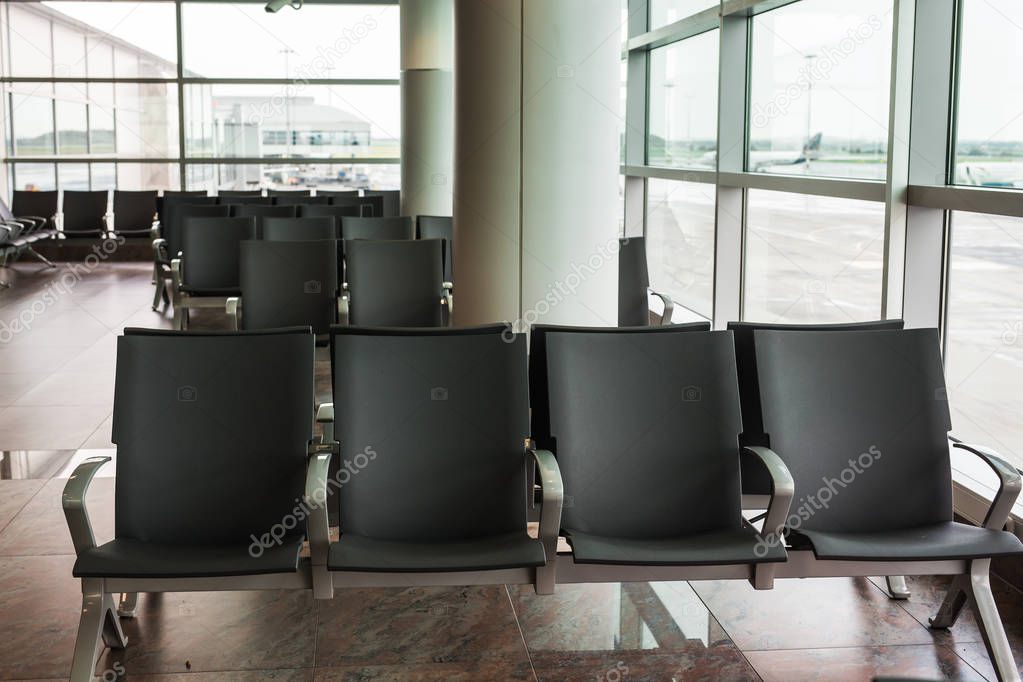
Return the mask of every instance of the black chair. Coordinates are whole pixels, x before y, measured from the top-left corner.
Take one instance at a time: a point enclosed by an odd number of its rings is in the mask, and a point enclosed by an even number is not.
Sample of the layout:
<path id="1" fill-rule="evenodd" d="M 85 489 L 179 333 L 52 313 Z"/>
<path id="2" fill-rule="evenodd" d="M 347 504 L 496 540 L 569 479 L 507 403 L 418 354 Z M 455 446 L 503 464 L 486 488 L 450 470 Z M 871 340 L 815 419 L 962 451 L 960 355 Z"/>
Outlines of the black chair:
<path id="1" fill-rule="evenodd" d="M 143 237 L 156 238 L 158 233 L 155 231 L 157 191 L 137 191 L 113 190 L 113 233 L 118 236 L 129 237 Z"/>
<path id="2" fill-rule="evenodd" d="M 186 191 L 170 190 L 164 190 L 161 195 L 157 197 L 157 207 L 158 221 L 162 223 L 164 218 L 164 207 L 167 201 L 180 198 L 186 197 L 202 199 L 208 198 L 208 194 L 206 190 L 190 190 Z M 215 203 L 216 198 L 213 196 L 214 202 L 210 203 Z"/>
<path id="3" fill-rule="evenodd" d="M 182 227 L 182 254 L 172 261 L 172 290 L 175 329 L 182 330 L 187 328 L 189 321 L 189 310 L 195 308 L 218 308 L 224 311 L 227 298 L 240 296 L 239 269 L 239 243 L 244 240 L 257 239 L 256 218 L 206 217 L 189 217 L 184 220 Z"/>
<path id="4" fill-rule="evenodd" d="M 817 331 L 754 331 L 754 344 L 764 430 L 772 446 L 746 449 L 776 453 L 790 469 L 801 505 L 787 520 L 785 529 L 790 547 L 788 563 L 779 570 L 779 577 L 797 577 L 952 574 L 956 577 L 931 627 L 951 627 L 969 596 L 976 609 L 978 623 L 999 679 L 1020 679 L 989 587 L 990 558 L 1023 556 L 1023 545 L 1013 534 L 1002 531 L 1022 484 L 1019 472 L 985 448 L 958 443 L 953 445 L 977 456 L 997 473 L 1002 482 L 982 528 L 954 521 L 948 433 L 951 426 L 937 329 L 909 329 L 840 333 Z"/>
<path id="5" fill-rule="evenodd" d="M 339 226 L 342 217 L 361 217 L 361 207 L 356 205 L 350 206 L 326 205 L 303 205 L 299 206 L 299 215 L 302 217 L 322 217 L 329 216 L 334 218 Z"/>
<path id="6" fill-rule="evenodd" d="M 664 305 L 664 310 L 660 320 L 660 324 L 671 324 L 674 307 L 672 299 L 666 294 L 650 289 L 645 241 L 644 237 L 632 237 L 619 240 L 618 315 L 618 327 L 650 326 L 650 316 L 649 295 L 652 294 L 661 299 Z"/>
<path id="7" fill-rule="evenodd" d="M 317 189 L 317 196 L 326 196 L 331 198 L 342 197 L 360 197 L 360 191 L 356 189 L 350 190 L 329 190 Z"/>
<path id="8" fill-rule="evenodd" d="M 254 206 L 272 206 L 273 199 L 269 197 L 254 196 L 250 197 L 228 197 L 221 195 L 218 199 L 219 204 L 232 206 L 232 211 L 236 213 L 241 207 L 249 205 Z"/>
<path id="9" fill-rule="evenodd" d="M 235 199 L 240 198 L 265 198 L 261 189 L 256 189 L 252 190 L 218 190 L 218 197 Z M 221 202 L 224 203 L 236 203 L 232 201 L 230 202 Z"/>
<path id="10" fill-rule="evenodd" d="M 312 327 L 314 334 L 326 334 L 331 326 L 338 321 L 339 310 L 336 244 L 326 249 L 322 241 L 242 241 L 240 247 L 240 298 L 229 298 L 227 304 L 227 313 L 234 319 L 235 328 L 251 329 L 269 329 L 299 325 Z"/>
<path id="11" fill-rule="evenodd" d="M 43 221 L 35 230 L 55 230 L 55 218 L 58 212 L 58 194 L 57 190 L 49 191 L 37 191 L 15 190 L 12 195 L 11 211 L 15 217 L 36 218 Z"/>
<path id="12" fill-rule="evenodd" d="M 298 206 L 294 205 L 279 205 L 244 204 L 235 206 L 234 217 L 253 217 L 260 219 L 265 217 L 288 218 L 294 218 L 297 214 Z"/>
<path id="13" fill-rule="evenodd" d="M 444 243 L 443 253 L 444 257 L 444 281 L 453 283 L 453 218 L 449 216 L 431 216 L 421 215 L 416 217 L 416 239 L 441 239 Z"/>
<path id="14" fill-rule="evenodd" d="M 260 219 L 260 226 L 261 238 L 270 241 L 304 241 L 337 240 L 337 229 L 334 218 L 327 217 L 287 218 L 264 217 Z"/>
<path id="15" fill-rule="evenodd" d="M 154 263 L 154 275 L 156 286 L 152 307 L 154 311 L 158 310 L 161 299 L 169 303 L 167 283 L 171 278 L 171 266 L 173 259 L 177 257 L 182 248 L 181 225 L 183 220 L 188 217 L 227 217 L 230 213 L 230 207 L 217 205 L 212 201 L 213 197 L 174 197 L 165 200 L 165 212 L 166 223 L 160 226 L 161 237 L 153 241 Z M 194 201 L 202 202 L 196 204 L 190 203 Z"/>
<path id="16" fill-rule="evenodd" d="M 85 502 L 90 482 L 109 457 L 91 457 L 78 466 L 64 487 L 62 503 L 76 554 L 73 575 L 82 581 L 82 606 L 70 677 L 75 682 L 92 680 L 102 644 L 122 649 L 127 643 L 116 614 L 115 595 L 143 592 L 216 591 L 311 588 L 309 561 L 299 557 L 306 527 L 294 510 L 317 465 L 331 456 L 317 453 L 309 417 L 312 406 L 314 361 L 313 337 L 307 329 L 233 333 L 182 333 L 128 328 L 118 342 L 112 440 L 117 444 L 116 519 L 114 540 L 96 547 Z"/>
<path id="17" fill-rule="evenodd" d="M 279 189 L 267 189 L 267 196 L 274 197 L 285 196 L 311 196 L 311 190 L 309 189 L 287 190 Z"/>
<path id="18" fill-rule="evenodd" d="M 292 196 L 285 195 L 285 196 L 278 195 L 273 197 L 273 201 L 275 205 L 328 205 L 330 202 L 330 197 L 320 196 L 298 195 Z"/>
<path id="19" fill-rule="evenodd" d="M 383 211 L 383 197 L 330 196 L 330 198 L 330 205 L 349 207 L 353 206 L 358 207 L 360 212 L 358 215 L 365 217 L 382 217 Z"/>
<path id="20" fill-rule="evenodd" d="M 550 592 L 554 585 L 545 576 L 547 559 L 553 556 L 562 495 L 555 461 L 523 448 L 528 422 L 525 339 L 519 334 L 507 339 L 505 326 L 450 330 L 332 329 L 331 347 L 337 440 L 344 444 L 341 456 L 349 464 L 334 478 L 321 482 L 311 496 L 324 500 L 332 490 L 339 501 L 340 541 L 329 542 L 326 509 L 316 509 L 310 520 L 310 542 L 315 596 L 330 599 L 335 587 L 395 585 L 534 584 L 538 592 Z M 526 465 L 536 458 L 544 467 L 545 510 L 539 540 L 526 533 Z"/>
<path id="21" fill-rule="evenodd" d="M 563 474 L 566 502 L 560 526 L 572 549 L 572 555 L 557 563 L 557 582 L 684 580 L 700 577 L 748 579 L 759 589 L 771 588 L 773 568 L 787 556 L 780 542 L 770 543 L 742 517 L 738 442 L 741 420 L 732 335 L 728 332 L 708 332 L 706 322 L 689 325 L 622 329 L 533 326 L 531 340 L 530 376 L 533 434 L 538 448 L 552 452 Z M 775 458 L 766 462 L 776 476 L 767 527 L 780 527 L 788 513 L 793 488 L 783 465 Z"/>
<path id="22" fill-rule="evenodd" d="M 36 250 L 33 245 L 37 241 L 54 238 L 56 231 L 53 227 L 54 216 L 48 214 L 38 215 L 15 213 L 0 200 L 0 221 L 7 229 L 5 236 L 7 246 L 4 250 L 4 262 L 15 259 L 23 253 L 28 253 L 51 268 L 56 268 L 56 265 Z M 25 192 L 15 191 L 15 198 L 21 200 L 17 207 L 27 210 L 36 208 L 47 209 L 50 200 L 45 197 L 38 204 L 30 197 L 23 197 L 22 195 L 49 193 Z"/>
<path id="23" fill-rule="evenodd" d="M 399 190 L 364 190 L 363 195 L 364 198 L 379 197 L 382 199 L 382 210 L 374 213 L 375 216 L 384 217 L 396 217 L 401 215 L 401 199 Z"/>
<path id="24" fill-rule="evenodd" d="M 403 216 L 386 218 L 344 217 L 341 221 L 341 235 L 344 240 L 413 240 L 415 235 L 412 217 Z"/>
<path id="25" fill-rule="evenodd" d="M 108 232 L 106 220 L 108 206 L 109 192 L 105 190 L 97 191 L 86 191 L 64 190 L 63 195 L 61 237 L 66 238 L 103 237 Z"/>
<path id="26" fill-rule="evenodd" d="M 441 240 L 397 241 L 356 240 L 344 243 L 346 291 L 342 298 L 342 324 L 369 327 L 438 327 L 450 323 L 453 298 L 449 288 L 443 285 Z"/>

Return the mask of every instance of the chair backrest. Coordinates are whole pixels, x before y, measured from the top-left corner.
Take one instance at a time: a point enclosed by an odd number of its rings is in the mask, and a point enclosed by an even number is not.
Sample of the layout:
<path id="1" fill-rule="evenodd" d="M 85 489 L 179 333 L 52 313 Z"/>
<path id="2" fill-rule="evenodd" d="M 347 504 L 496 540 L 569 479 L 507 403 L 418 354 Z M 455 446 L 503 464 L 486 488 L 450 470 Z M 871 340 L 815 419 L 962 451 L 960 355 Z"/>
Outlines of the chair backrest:
<path id="1" fill-rule="evenodd" d="M 313 392 L 314 340 L 308 329 L 276 330 L 272 332 L 229 333 L 175 332 L 128 328 L 118 340 L 112 431 L 118 454 L 118 475 L 115 485 L 116 537 L 148 542 L 185 545 L 249 545 L 252 535 L 260 536 L 291 513 L 304 488 L 308 441 L 312 436 L 310 414 Z M 300 537 L 305 528 L 300 524 L 289 533 Z"/>
<path id="2" fill-rule="evenodd" d="M 275 205 L 286 205 L 290 204 L 299 205 L 327 205 L 330 201 L 330 197 L 320 196 L 313 196 L 302 195 L 298 196 L 275 196 L 273 199 Z"/>
<path id="3" fill-rule="evenodd" d="M 246 204 L 236 205 L 233 214 L 237 217 L 251 217 L 262 218 L 267 217 L 292 218 L 296 216 L 298 207 L 295 205 L 280 205 Z"/>
<path id="4" fill-rule="evenodd" d="M 156 190 L 148 191 L 136 191 L 114 190 L 113 197 L 114 232 L 135 232 L 151 230 L 156 217 L 156 206 L 157 194 Z"/>
<path id="5" fill-rule="evenodd" d="M 310 196 L 312 191 L 308 189 L 300 190 L 267 189 L 267 196 L 274 197 L 303 196 Z"/>
<path id="6" fill-rule="evenodd" d="M 364 217 L 382 217 L 383 211 L 383 198 L 378 196 L 374 197 L 340 196 L 331 196 L 331 205 L 338 206 L 354 206 L 359 207 L 360 215 Z"/>
<path id="7" fill-rule="evenodd" d="M 184 259 L 183 274 L 183 283 L 188 289 L 206 291 L 237 290 L 239 286 L 239 245 L 241 241 L 255 239 L 257 235 L 255 218 L 208 217 L 189 217 L 184 220 L 182 239 Z"/>
<path id="8" fill-rule="evenodd" d="M 52 219 L 58 212 L 58 194 L 57 190 L 49 191 L 36 191 L 14 190 L 12 197 L 12 204 L 11 209 L 15 217 L 34 216 L 48 219 L 47 227 L 53 227 Z"/>
<path id="9" fill-rule="evenodd" d="M 334 432 L 344 448 L 344 457 L 360 468 L 340 488 L 340 532 L 379 539 L 429 542 L 473 539 L 519 531 L 525 527 L 525 473 L 523 445 L 529 427 L 525 363 L 525 339 L 517 334 L 509 343 L 503 326 L 444 330 L 395 330 L 335 328 L 332 333 L 333 394 L 337 418 Z"/>
<path id="10" fill-rule="evenodd" d="M 194 217 L 228 217 L 230 213 L 230 206 L 207 203 L 200 204 L 178 203 L 178 201 L 186 202 L 194 200 L 188 197 L 174 200 L 168 200 L 165 210 L 165 214 L 167 221 L 161 228 L 162 237 L 166 240 L 168 253 L 173 260 L 182 247 L 182 223 L 185 218 Z"/>
<path id="11" fill-rule="evenodd" d="M 242 300 L 242 325 L 244 329 L 267 329 L 299 325 L 310 326 L 316 334 L 327 333 L 331 325 L 337 323 L 337 291 L 338 287 L 336 243 L 327 248 L 322 241 L 253 241 L 241 241 L 240 260 L 240 285 Z"/>
<path id="12" fill-rule="evenodd" d="M 441 241 L 437 240 L 409 241 L 386 241 L 358 240 L 345 243 L 346 263 L 346 278 L 351 299 L 349 312 L 350 324 L 357 326 L 416 327 L 440 326 L 444 321 L 440 300 L 442 289 Z"/>
<path id="13" fill-rule="evenodd" d="M 183 197 L 188 197 L 204 199 L 209 196 L 206 190 L 190 190 L 186 191 L 170 190 L 164 190 L 161 195 L 157 197 L 157 207 L 158 219 L 162 223 L 164 219 L 164 212 L 167 201 Z M 214 201 L 209 203 L 215 203 L 215 197 L 213 197 Z"/>
<path id="14" fill-rule="evenodd" d="M 418 215 L 416 221 L 417 239 L 442 239 L 444 243 L 444 277 L 446 282 L 453 282 L 453 218 L 449 216 L 436 216 Z"/>
<path id="15" fill-rule="evenodd" d="M 547 399 L 551 437 L 545 445 L 558 459 L 569 503 L 563 509 L 562 526 L 568 531 L 626 538 L 666 538 L 741 527 L 741 502 L 738 440 L 741 424 L 732 333 L 700 331 L 684 328 L 565 328 L 535 325 L 531 338 L 543 337 Z"/>
<path id="16" fill-rule="evenodd" d="M 386 217 L 396 217 L 401 215 L 401 207 L 400 190 L 364 190 L 363 197 L 378 197 L 382 198 L 382 212 L 378 212 L 374 213 L 375 216 Z"/>
<path id="17" fill-rule="evenodd" d="M 317 189 L 317 196 L 325 196 L 333 198 L 340 197 L 356 197 L 360 196 L 360 192 L 358 189 L 346 190 L 329 190 Z"/>
<path id="18" fill-rule="evenodd" d="M 272 197 L 252 196 L 245 196 L 237 197 L 221 195 L 218 198 L 218 203 L 222 205 L 231 205 L 236 212 L 242 205 L 270 206 L 274 203 Z"/>
<path id="19" fill-rule="evenodd" d="M 649 281 L 645 240 L 642 236 L 619 239 L 618 304 L 618 327 L 649 326 L 650 318 L 648 297 Z"/>
<path id="20" fill-rule="evenodd" d="M 94 234 L 103 232 L 105 228 L 104 217 L 107 213 L 109 194 L 108 190 L 88 191 L 64 190 L 62 209 L 63 221 L 62 228 L 65 233 L 83 233 Z"/>
<path id="21" fill-rule="evenodd" d="M 256 189 L 252 190 L 218 190 L 218 197 L 241 198 L 264 198 L 263 193 L 261 189 Z M 221 202 L 224 203 L 235 203 L 233 202 Z"/>
<path id="22" fill-rule="evenodd" d="M 0 199 L 0 221 L 5 221 L 14 220 L 15 218 L 14 214 L 3 199 Z"/>
<path id="23" fill-rule="evenodd" d="M 361 207 L 357 205 L 348 206 L 330 205 L 300 205 L 298 214 L 302 217 L 320 217 L 329 216 L 334 218 L 339 226 L 342 217 L 357 217 L 361 216 Z"/>
<path id="24" fill-rule="evenodd" d="M 403 216 L 401 217 L 378 218 L 358 217 L 343 217 L 341 223 L 341 233 L 344 240 L 410 240 L 415 238 L 412 217 Z"/>
<path id="25" fill-rule="evenodd" d="M 798 331 L 849 332 L 879 330 L 900 330 L 905 327 L 902 319 L 893 319 L 858 323 L 802 325 L 795 325 L 753 322 L 729 322 L 727 328 L 734 333 L 739 387 L 744 429 L 740 441 L 743 446 L 756 445 L 769 446 L 770 444 L 764 431 L 759 388 L 757 381 L 757 360 L 754 343 L 754 335 L 756 331 Z"/>
<path id="26" fill-rule="evenodd" d="M 937 329 L 911 329 L 839 333 L 816 331 L 754 331 L 754 338 L 763 422 L 772 448 L 792 471 L 797 499 L 816 497 L 812 513 L 801 517 L 801 529 L 854 533 L 917 527 L 952 520 L 952 486 L 947 436 L 950 424 Z"/>
<path id="27" fill-rule="evenodd" d="M 260 219 L 260 229 L 262 238 L 269 241 L 302 241 L 337 240 L 337 230 L 334 217 L 326 217 L 288 218 L 264 217 Z"/>

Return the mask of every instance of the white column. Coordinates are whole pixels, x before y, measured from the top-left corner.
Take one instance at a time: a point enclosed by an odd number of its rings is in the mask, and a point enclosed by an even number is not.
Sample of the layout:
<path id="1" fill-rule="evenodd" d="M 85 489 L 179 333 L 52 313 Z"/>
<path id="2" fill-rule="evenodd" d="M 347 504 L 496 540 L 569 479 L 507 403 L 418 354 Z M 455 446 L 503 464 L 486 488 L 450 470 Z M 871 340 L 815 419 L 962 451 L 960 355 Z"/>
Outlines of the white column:
<path id="1" fill-rule="evenodd" d="M 401 43 L 402 133 L 401 151 L 402 159 L 402 215 L 452 215 L 452 202 L 454 138 L 453 51 L 453 0 L 400 0 Z"/>
<path id="2" fill-rule="evenodd" d="M 456 0 L 456 88 L 455 270 L 458 274 L 455 313 L 459 325 L 499 321 L 614 326 L 617 317 L 618 131 L 621 43 L 620 4 L 577 0 Z"/>

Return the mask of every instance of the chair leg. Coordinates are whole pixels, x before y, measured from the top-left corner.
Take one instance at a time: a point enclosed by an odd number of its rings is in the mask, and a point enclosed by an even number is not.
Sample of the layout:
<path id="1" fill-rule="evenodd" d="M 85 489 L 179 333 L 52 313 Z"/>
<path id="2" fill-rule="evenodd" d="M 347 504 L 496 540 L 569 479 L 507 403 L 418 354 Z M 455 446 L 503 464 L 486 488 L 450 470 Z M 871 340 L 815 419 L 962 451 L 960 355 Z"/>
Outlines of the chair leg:
<path id="1" fill-rule="evenodd" d="M 56 268 L 57 266 L 51 261 L 37 251 L 32 246 L 28 246 L 26 251 L 36 258 L 44 263 L 50 268 Z"/>
<path id="2" fill-rule="evenodd" d="M 973 598 L 973 604 L 982 635 L 998 680 L 1005 682 L 1020 682 L 1021 678 L 1019 670 L 1015 663 L 1011 649 L 992 594 L 989 574 L 991 559 L 981 559 L 970 561 L 969 589 Z"/>
<path id="3" fill-rule="evenodd" d="M 908 599 L 911 595 L 904 576 L 886 576 L 886 581 L 890 598 L 899 600 Z"/>
<path id="4" fill-rule="evenodd" d="M 83 594 L 81 615 L 73 657 L 70 678 L 71 682 L 89 682 L 93 679 L 96 663 L 100 650 L 100 638 L 105 629 L 106 611 L 104 607 L 104 596 L 102 592 L 102 581 L 95 579 L 83 579 Z"/>
<path id="5" fill-rule="evenodd" d="M 185 328 L 184 324 L 185 308 L 181 305 L 175 305 L 173 309 L 173 326 L 175 330 L 182 330 Z"/>
<path id="6" fill-rule="evenodd" d="M 161 299 L 163 298 L 164 284 L 162 277 L 158 277 L 155 282 L 155 291 L 152 306 L 152 311 L 158 311 Z"/>
<path id="7" fill-rule="evenodd" d="M 132 592 L 130 593 L 122 593 L 120 599 L 117 610 L 117 614 L 122 617 L 133 618 L 135 615 L 138 602 L 138 592 Z"/>
<path id="8" fill-rule="evenodd" d="M 105 644 L 112 649 L 123 649 L 127 646 L 128 640 L 122 629 L 117 611 L 117 606 L 112 594 L 106 593 L 103 595 L 104 613 L 104 619 L 102 636 Z"/>
<path id="9" fill-rule="evenodd" d="M 943 629 L 953 627 L 968 600 L 968 579 L 966 575 L 955 577 L 949 587 L 945 597 L 936 615 L 929 619 L 930 628 Z"/>

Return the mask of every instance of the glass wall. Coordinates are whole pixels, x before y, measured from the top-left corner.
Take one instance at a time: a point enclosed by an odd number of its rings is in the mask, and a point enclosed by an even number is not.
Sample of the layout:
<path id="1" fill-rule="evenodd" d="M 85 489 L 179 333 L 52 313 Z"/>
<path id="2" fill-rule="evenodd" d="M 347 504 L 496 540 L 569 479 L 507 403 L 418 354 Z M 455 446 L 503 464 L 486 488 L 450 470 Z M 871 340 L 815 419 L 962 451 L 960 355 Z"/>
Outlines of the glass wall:
<path id="1" fill-rule="evenodd" d="M 0 4 L 0 70 L 4 99 L 5 160 L 10 189 L 110 187 L 176 189 L 182 186 L 351 186 L 394 187 L 400 150 L 399 30 L 397 1 L 391 4 L 308 4 L 299 11 L 265 12 L 263 2 L 201 2 L 162 0 L 139 2 L 60 1 Z M 238 166 L 220 161 L 245 159 L 246 174 L 237 174 Z"/>

